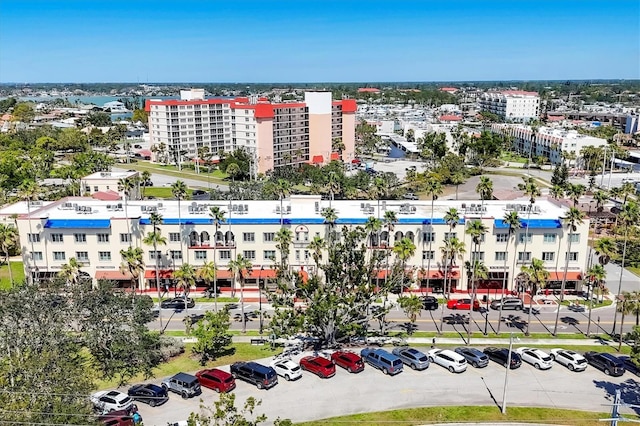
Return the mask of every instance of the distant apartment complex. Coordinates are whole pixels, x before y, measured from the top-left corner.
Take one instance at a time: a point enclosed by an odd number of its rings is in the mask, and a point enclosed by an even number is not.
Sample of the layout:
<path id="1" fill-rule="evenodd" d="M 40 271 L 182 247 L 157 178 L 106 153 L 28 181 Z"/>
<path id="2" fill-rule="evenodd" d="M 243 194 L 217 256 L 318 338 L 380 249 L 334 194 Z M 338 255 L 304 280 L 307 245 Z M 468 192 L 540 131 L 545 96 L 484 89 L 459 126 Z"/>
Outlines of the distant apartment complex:
<path id="1" fill-rule="evenodd" d="M 204 89 L 181 90 L 181 100 L 147 100 L 146 109 L 149 114 L 149 129 L 151 146 L 165 144 L 170 153 L 184 152 L 187 156 L 195 158 L 199 147 L 207 147 L 214 154 L 221 150 L 229 152 L 242 147 L 254 156 L 258 173 L 263 173 L 283 165 L 304 163 L 323 164 L 335 159 L 341 159 L 346 162 L 353 160 L 355 153 L 355 113 L 357 108 L 355 100 L 332 101 L 331 92 L 306 92 L 304 102 L 288 103 L 272 103 L 266 98 L 239 98 L 227 99 L 219 98 L 205 99 Z M 344 146 L 341 153 L 332 151 L 332 142 L 339 138 Z"/>
<path id="2" fill-rule="evenodd" d="M 479 98 L 479 106 L 481 111 L 485 111 L 496 114 L 505 120 L 509 120 L 517 122 L 526 122 L 532 119 L 536 119 L 539 115 L 540 99 L 538 93 L 516 90 L 509 90 L 505 91 L 490 91 L 482 94 Z"/>
<path id="3" fill-rule="evenodd" d="M 608 144 L 606 140 L 601 138 L 580 134 L 575 130 L 568 130 L 560 128 L 554 129 L 555 128 L 542 127 L 534 134 L 530 126 L 504 124 L 492 124 L 492 131 L 498 133 L 509 135 L 513 138 L 513 146 L 516 151 L 527 158 L 531 152 L 531 157 L 544 156 L 548 158 L 552 164 L 557 164 L 563 162 L 562 153 L 574 153 L 579 165 L 580 153 L 583 148 L 587 146 L 595 146 L 593 147 L 605 146 Z"/>

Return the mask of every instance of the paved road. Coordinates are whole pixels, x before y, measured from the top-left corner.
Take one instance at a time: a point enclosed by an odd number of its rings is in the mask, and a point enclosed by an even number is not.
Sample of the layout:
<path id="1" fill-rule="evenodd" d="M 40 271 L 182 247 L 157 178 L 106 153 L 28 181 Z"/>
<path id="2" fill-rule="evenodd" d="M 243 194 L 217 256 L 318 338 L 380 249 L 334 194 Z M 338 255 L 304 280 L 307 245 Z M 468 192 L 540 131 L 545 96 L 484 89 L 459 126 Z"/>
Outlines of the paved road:
<path id="1" fill-rule="evenodd" d="M 264 413 L 272 421 L 278 417 L 290 419 L 295 422 L 306 421 L 342 415 L 414 407 L 450 405 L 496 405 L 496 411 L 502 400 L 506 369 L 491 362 L 488 367 L 481 369 L 469 368 L 465 373 L 452 374 L 438 365 L 431 364 L 427 370 L 419 372 L 408 369 L 394 377 L 386 376 L 368 365 L 362 373 L 351 375 L 341 368 L 331 379 L 321 379 L 306 372 L 297 382 L 280 381 L 272 390 L 261 391 L 244 382 L 238 382 L 235 392 L 239 404 L 251 395 L 263 401 L 255 413 Z M 640 383 L 637 377 L 627 373 L 619 378 L 612 378 L 591 367 L 580 373 L 571 372 L 558 364 L 548 371 L 539 371 L 525 363 L 521 368 L 509 372 L 507 406 L 534 406 L 601 411 L 609 411 L 605 404 L 610 404 L 616 388 L 622 388 L 624 402 L 640 404 Z M 184 400 L 172 393 L 169 402 L 162 406 L 153 408 L 138 403 L 145 425 L 165 426 L 167 422 L 185 420 L 191 412 L 198 412 L 201 398 L 209 406 L 218 398 L 212 390 L 204 389 L 201 397 Z M 622 408 L 623 413 L 633 413 L 630 408 Z M 271 358 L 259 361 L 267 364 Z"/>
<path id="2" fill-rule="evenodd" d="M 160 174 L 159 172 L 151 171 L 151 178 L 155 187 L 163 187 L 169 186 L 180 178 L 173 176 Z M 206 189 L 209 185 L 205 177 L 199 178 L 190 178 L 188 173 L 181 178 L 189 188 L 199 188 Z M 213 190 L 217 187 L 222 190 L 227 191 L 229 186 L 213 183 L 209 184 Z M 115 172 L 126 172 L 127 170 L 126 165 L 122 167 L 115 167 L 111 170 Z M 194 172 L 188 172 L 192 174 Z"/>

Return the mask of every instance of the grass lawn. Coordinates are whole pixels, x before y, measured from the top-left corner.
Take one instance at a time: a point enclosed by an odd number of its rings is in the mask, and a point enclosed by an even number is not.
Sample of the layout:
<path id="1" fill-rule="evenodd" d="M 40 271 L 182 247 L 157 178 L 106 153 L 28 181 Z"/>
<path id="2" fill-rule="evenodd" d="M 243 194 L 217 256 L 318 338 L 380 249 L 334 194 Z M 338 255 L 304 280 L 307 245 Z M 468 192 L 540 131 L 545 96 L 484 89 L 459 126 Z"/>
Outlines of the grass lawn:
<path id="1" fill-rule="evenodd" d="M 206 173 L 206 168 L 202 168 L 202 172 L 198 174 L 193 170 L 189 169 L 184 169 L 180 171 L 173 165 L 167 165 L 152 163 L 148 161 L 139 161 L 135 163 L 126 164 L 127 168 L 139 171 L 148 171 L 152 174 L 154 173 L 182 178 L 187 178 L 201 181 L 204 183 L 208 182 L 220 184 L 227 184 L 226 178 L 229 176 L 220 170 L 214 170 L 209 174 Z"/>
<path id="2" fill-rule="evenodd" d="M 369 426 L 410 425 L 458 422 L 469 421 L 490 423 L 513 422 L 559 424 L 581 426 L 594 426 L 604 424 L 597 419 L 608 418 L 610 414 L 574 410 L 543 408 L 519 407 L 508 407 L 506 415 L 501 414 L 500 409 L 494 406 L 458 406 L 456 407 L 429 407 L 405 409 L 382 412 L 377 412 L 360 414 L 331 418 L 318 421 L 300 423 L 296 425 L 305 426 L 322 426 L 354 424 L 365 424 Z"/>
<path id="3" fill-rule="evenodd" d="M 511 162 L 515 162 L 519 163 L 524 164 L 528 161 L 528 158 L 523 157 L 511 152 L 503 152 L 500 156 L 500 160 Z"/>
<path id="4" fill-rule="evenodd" d="M 458 338 L 461 336 L 455 332 L 446 332 L 439 335 L 435 332 L 416 331 L 409 337 L 425 337 Z M 532 333 L 526 338 L 523 333 L 514 333 L 513 335 L 523 340 L 532 339 L 550 339 L 554 337 L 548 333 Z M 501 334 L 489 333 L 486 337 L 480 332 L 474 332 L 471 337 L 475 339 L 490 338 L 502 338 L 507 339 L 510 337 L 510 333 L 499 333 Z M 578 333 L 558 333 L 558 339 L 586 339 L 585 335 Z M 462 334 L 466 337 L 466 333 Z"/>
<path id="5" fill-rule="evenodd" d="M 592 308 L 596 308 L 610 306 L 613 302 L 613 301 L 605 299 L 605 300 L 601 302 L 593 303 L 593 304 Z M 565 306 L 569 306 L 575 301 L 565 300 L 561 302 L 561 305 Z M 586 310 L 589 306 L 589 302 L 584 301 L 580 299 L 580 305 L 584 306 Z"/>
<path id="6" fill-rule="evenodd" d="M 274 351 L 271 350 L 269 345 L 258 346 L 247 343 L 236 343 L 232 346 L 236 351 L 232 354 L 224 356 L 209 362 L 204 367 L 200 364 L 197 356 L 193 356 L 191 352 L 192 344 L 186 344 L 184 353 L 174 358 L 168 362 L 160 365 L 153 370 L 153 377 L 147 380 L 151 381 L 163 378 L 181 372 L 188 372 L 192 373 L 203 368 L 211 368 L 222 365 L 227 365 L 239 361 L 253 360 L 272 356 L 281 352 L 281 348 Z M 102 380 L 96 380 L 96 386 L 98 390 L 117 387 L 117 380 L 106 381 Z M 146 380 L 141 375 L 132 379 L 130 383 L 136 383 Z"/>
<path id="7" fill-rule="evenodd" d="M 640 277 L 640 267 L 628 267 L 625 269 L 627 269 L 634 274 Z"/>
<path id="8" fill-rule="evenodd" d="M 170 187 L 163 187 L 144 187 L 142 190 L 145 197 L 153 196 L 153 197 L 165 199 L 169 199 L 173 198 L 172 191 Z M 192 189 L 187 189 L 187 197 L 191 197 L 192 193 Z"/>
<path id="9" fill-rule="evenodd" d="M 10 264 L 14 282 L 22 282 L 25 277 L 24 271 L 23 262 L 10 262 Z M 9 270 L 7 264 L 2 264 L 0 267 L 0 290 L 10 289 L 11 283 L 9 275 Z"/>

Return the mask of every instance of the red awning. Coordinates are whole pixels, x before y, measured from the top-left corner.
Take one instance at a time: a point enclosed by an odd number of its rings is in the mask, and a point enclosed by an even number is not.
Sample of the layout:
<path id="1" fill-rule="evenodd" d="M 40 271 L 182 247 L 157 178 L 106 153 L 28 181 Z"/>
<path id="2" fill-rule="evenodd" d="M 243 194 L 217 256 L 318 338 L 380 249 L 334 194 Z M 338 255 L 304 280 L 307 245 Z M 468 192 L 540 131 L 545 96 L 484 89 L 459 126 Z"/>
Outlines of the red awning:
<path id="1" fill-rule="evenodd" d="M 444 279 L 445 275 L 444 272 L 436 269 L 430 270 L 427 274 L 427 271 L 418 271 L 418 279 L 427 279 L 427 277 L 431 279 Z M 459 271 L 453 271 L 446 277 L 448 278 L 459 279 L 460 275 Z"/>
<path id="2" fill-rule="evenodd" d="M 270 268 L 266 268 L 262 270 L 259 268 L 253 268 L 250 272 L 245 269 L 241 272 L 245 279 L 247 278 L 254 279 L 272 279 L 276 278 L 276 270 Z"/>
<path id="3" fill-rule="evenodd" d="M 565 272 L 563 271 L 558 271 L 556 272 L 550 272 L 549 276 L 547 280 L 550 281 L 562 281 L 565 274 Z M 566 280 L 569 281 L 574 281 L 581 280 L 582 278 L 580 273 L 578 272 L 567 272 L 566 275 Z"/>
<path id="4" fill-rule="evenodd" d="M 226 269 L 218 269 L 216 272 L 216 279 L 227 279 L 229 280 L 233 278 L 233 276 L 232 272 Z"/>
<path id="5" fill-rule="evenodd" d="M 321 155 L 316 155 L 312 157 L 312 164 L 322 164 L 324 161 L 323 156 Z"/>
<path id="6" fill-rule="evenodd" d="M 331 161 L 338 161 L 340 160 L 340 156 L 339 153 L 335 152 L 332 152 L 330 157 Z"/>
<path id="7" fill-rule="evenodd" d="M 160 270 L 159 273 L 159 278 L 164 279 L 170 278 L 174 275 L 173 274 L 171 270 Z M 144 278 L 147 279 L 155 279 L 156 277 L 155 270 L 146 270 L 145 273 Z"/>
<path id="8" fill-rule="evenodd" d="M 124 273 L 118 270 L 111 270 L 109 271 L 96 271 L 95 278 L 98 280 L 109 280 L 120 281 L 124 280 L 128 281 L 133 279 L 132 275 L 128 271 Z"/>
<path id="9" fill-rule="evenodd" d="M 382 270 L 375 272 L 374 270 L 374 274 L 373 278 L 376 279 L 386 279 L 387 276 L 392 274 L 393 272 L 392 270 L 386 271 L 388 270 Z M 405 276 L 410 276 L 413 274 L 413 270 L 409 269 L 405 270 Z"/>

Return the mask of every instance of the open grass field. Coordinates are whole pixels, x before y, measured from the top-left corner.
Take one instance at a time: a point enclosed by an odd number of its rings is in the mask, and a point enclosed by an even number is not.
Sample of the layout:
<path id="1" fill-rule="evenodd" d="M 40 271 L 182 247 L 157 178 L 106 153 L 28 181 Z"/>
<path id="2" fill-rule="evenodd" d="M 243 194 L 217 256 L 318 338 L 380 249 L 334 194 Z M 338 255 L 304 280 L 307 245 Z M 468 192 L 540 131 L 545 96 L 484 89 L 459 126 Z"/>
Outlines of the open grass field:
<path id="1" fill-rule="evenodd" d="M 202 168 L 202 173 L 195 173 L 195 171 L 190 169 L 184 169 L 180 171 L 173 165 L 166 165 L 154 163 L 147 161 L 137 161 L 139 162 L 122 165 L 129 169 L 140 171 L 147 171 L 152 174 L 156 173 L 181 178 L 187 178 L 195 180 L 199 180 L 205 183 L 209 180 L 211 183 L 226 184 L 227 182 L 225 179 L 229 176 L 220 170 L 212 170 L 210 174 L 206 174 L 206 168 Z"/>
<path id="2" fill-rule="evenodd" d="M 634 274 L 640 277 L 640 267 L 628 267 L 627 269 Z"/>
<path id="3" fill-rule="evenodd" d="M 172 199 L 173 197 L 172 191 L 170 187 L 164 187 L 158 186 L 160 187 L 146 187 L 142 190 L 146 198 L 152 196 L 157 198 L 166 199 Z M 190 198 L 192 194 L 192 190 L 188 188 L 187 193 L 187 198 Z"/>
<path id="4" fill-rule="evenodd" d="M 10 262 L 10 264 L 14 282 L 22 282 L 25 277 L 23 263 L 21 262 Z M 9 275 L 9 267 L 5 264 L 0 265 L 0 290 L 7 289 L 11 287 L 11 283 Z"/>

